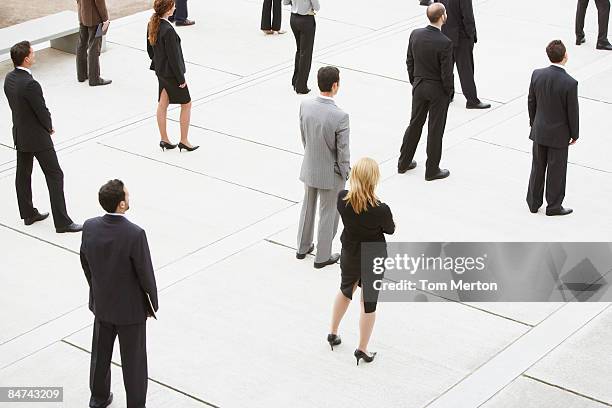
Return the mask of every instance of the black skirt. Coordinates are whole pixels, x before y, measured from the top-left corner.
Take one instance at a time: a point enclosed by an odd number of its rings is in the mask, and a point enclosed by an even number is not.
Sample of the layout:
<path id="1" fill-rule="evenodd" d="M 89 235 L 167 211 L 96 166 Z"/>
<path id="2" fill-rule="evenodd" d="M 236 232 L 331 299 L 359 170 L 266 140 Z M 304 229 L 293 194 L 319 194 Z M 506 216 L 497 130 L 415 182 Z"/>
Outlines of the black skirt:
<path id="1" fill-rule="evenodd" d="M 341 270 L 341 280 L 340 289 L 345 297 L 352 300 L 353 289 L 356 283 L 362 288 L 363 294 L 365 313 L 371 313 L 376 311 L 378 296 L 378 290 L 374 289 L 374 280 L 382 279 L 383 275 L 375 276 L 373 271 L 365 267 L 362 273 L 361 256 L 361 252 L 357 256 L 354 254 L 348 254 L 343 250 L 341 254 L 340 266 Z M 373 264 L 370 262 L 365 265 Z"/>
<path id="2" fill-rule="evenodd" d="M 190 94 L 187 86 L 180 88 L 176 80 L 173 78 L 162 77 L 158 76 L 159 89 L 158 98 L 158 102 L 161 97 L 162 90 L 165 89 L 168 95 L 170 104 L 186 104 L 191 102 Z"/>

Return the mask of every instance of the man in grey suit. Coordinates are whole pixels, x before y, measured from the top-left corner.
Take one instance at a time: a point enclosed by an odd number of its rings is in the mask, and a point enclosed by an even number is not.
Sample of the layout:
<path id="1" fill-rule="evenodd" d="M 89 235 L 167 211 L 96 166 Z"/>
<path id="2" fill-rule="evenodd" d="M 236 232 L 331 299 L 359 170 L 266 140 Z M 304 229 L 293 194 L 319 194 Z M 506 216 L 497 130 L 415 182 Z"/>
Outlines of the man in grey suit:
<path id="1" fill-rule="evenodd" d="M 331 253 L 333 239 L 337 231 L 339 216 L 336 206 L 338 193 L 344 188 L 350 169 L 349 138 L 349 115 L 336 106 L 333 98 L 339 90 L 339 69 L 329 66 L 321 68 L 318 72 L 318 84 L 321 94 L 315 99 L 303 101 L 300 107 L 300 124 L 302 141 L 305 151 L 301 170 L 300 179 L 304 184 L 305 192 L 298 230 L 296 259 L 303 259 L 314 250 L 313 237 L 317 198 L 319 201 L 319 220 L 316 258 L 313 266 L 318 269 L 336 263 L 341 255 Z"/>

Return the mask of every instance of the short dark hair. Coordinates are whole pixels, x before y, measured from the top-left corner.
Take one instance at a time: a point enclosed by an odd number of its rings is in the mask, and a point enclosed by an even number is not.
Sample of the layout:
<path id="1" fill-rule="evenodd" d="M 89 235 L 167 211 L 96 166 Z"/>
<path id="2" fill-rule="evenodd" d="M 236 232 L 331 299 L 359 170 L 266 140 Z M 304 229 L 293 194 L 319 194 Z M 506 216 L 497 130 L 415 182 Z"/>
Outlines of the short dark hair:
<path id="1" fill-rule="evenodd" d="M 443 17 L 446 12 L 446 10 L 444 6 L 440 3 L 434 3 L 428 7 L 426 13 L 428 18 L 431 23 L 436 23 Z"/>
<path id="2" fill-rule="evenodd" d="M 318 82 L 318 86 L 321 92 L 331 92 L 333 84 L 339 82 L 340 79 L 339 74 L 340 73 L 339 69 L 333 66 L 328 66 L 319 68 L 317 78 Z"/>
<path id="3" fill-rule="evenodd" d="M 558 63 L 562 62 L 566 54 L 566 48 L 561 40 L 553 40 L 547 45 L 546 50 L 549 60 L 553 63 Z"/>
<path id="4" fill-rule="evenodd" d="M 11 58 L 15 67 L 21 66 L 26 58 L 30 53 L 31 45 L 29 41 L 21 41 L 11 47 L 10 52 Z"/>
<path id="5" fill-rule="evenodd" d="M 115 213 L 118 206 L 120 202 L 125 200 L 124 184 L 121 180 L 115 179 L 109 181 L 100 188 L 99 193 L 99 202 L 103 209 L 108 213 Z"/>

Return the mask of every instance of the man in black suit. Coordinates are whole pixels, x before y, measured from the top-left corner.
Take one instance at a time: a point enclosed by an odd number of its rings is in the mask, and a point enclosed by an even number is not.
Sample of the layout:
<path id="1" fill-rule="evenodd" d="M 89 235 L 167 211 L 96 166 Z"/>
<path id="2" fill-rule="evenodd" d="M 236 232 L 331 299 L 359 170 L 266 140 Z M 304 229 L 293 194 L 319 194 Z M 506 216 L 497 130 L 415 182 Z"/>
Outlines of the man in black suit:
<path id="1" fill-rule="evenodd" d="M 490 104 L 481 102 L 478 98 L 474 77 L 474 61 L 473 52 L 474 46 L 477 41 L 477 35 L 472 0 L 434 0 L 437 2 L 444 4 L 447 10 L 448 19 L 442 28 L 442 32 L 453 41 L 453 55 L 457 68 L 461 85 L 462 91 L 467 100 L 466 109 L 487 109 L 491 107 Z"/>
<path id="2" fill-rule="evenodd" d="M 4 90 L 12 112 L 14 145 L 17 151 L 16 190 L 19 209 L 21 217 L 26 225 L 30 225 L 38 221 L 42 221 L 48 217 L 48 213 L 41 213 L 33 206 L 32 199 L 31 176 L 33 168 L 33 159 L 36 158 L 45 176 L 49 192 L 55 227 L 58 233 L 77 232 L 83 228 L 79 225 L 74 223 L 67 213 L 63 188 L 63 173 L 60 167 L 51 136 L 54 132 L 50 113 L 46 106 L 41 87 L 37 81 L 33 79 L 30 69 L 35 61 L 35 54 L 29 42 L 24 41 L 12 46 L 10 53 L 15 69 L 7 74 L 4 84 Z"/>
<path id="3" fill-rule="evenodd" d="M 413 159 L 421 136 L 423 126 L 429 113 L 427 149 L 427 159 L 425 175 L 425 179 L 429 181 L 448 177 L 451 172 L 439 168 L 442 150 L 442 140 L 446 123 L 449 104 L 454 91 L 454 83 L 452 49 L 452 41 L 441 32 L 441 28 L 447 19 L 444 5 L 440 3 L 434 3 L 427 8 L 427 16 L 431 24 L 424 28 L 414 30 L 410 36 L 407 57 L 407 68 L 410 82 L 413 86 L 412 113 L 410 123 L 404 135 L 398 167 L 398 172 L 402 174 L 411 169 L 415 168 L 417 164 Z"/>
<path id="4" fill-rule="evenodd" d="M 99 201 L 106 215 L 88 220 L 84 223 L 80 253 L 81 263 L 90 288 L 89 297 L 89 308 L 95 314 L 90 371 L 90 384 L 91 396 L 89 406 L 93 408 L 107 407 L 113 401 L 110 386 L 111 375 L 110 368 L 114 342 L 118 334 L 123 375 L 128 408 L 145 408 L 148 379 L 146 345 L 146 319 L 158 311 L 158 299 L 155 277 L 145 231 L 127 219 L 124 214 L 129 208 L 129 194 L 121 180 L 111 180 L 99 189 Z"/>
<path id="5" fill-rule="evenodd" d="M 598 11 L 598 22 L 599 28 L 598 39 L 595 47 L 600 50 L 612 50 L 612 46 L 608 39 L 608 30 L 610 10 L 610 0 L 594 0 Z M 580 45 L 586 42 L 584 30 L 585 18 L 589 0 L 578 0 L 576 16 L 575 30 L 576 34 L 576 45 Z"/>
<path id="6" fill-rule="evenodd" d="M 528 107 L 531 127 L 530 138 L 533 142 L 533 161 L 527 196 L 527 202 L 531 212 L 536 214 L 543 202 L 544 185 L 546 182 L 546 198 L 548 205 L 545 214 L 550 216 L 571 214 L 572 209 L 561 207 L 565 194 L 568 153 L 568 146 L 575 144 L 579 136 L 578 82 L 566 72 L 565 65 L 568 59 L 566 48 L 560 40 L 554 40 L 547 46 L 546 51 L 552 65 L 546 68 L 535 70 L 532 75 L 528 99 Z"/>

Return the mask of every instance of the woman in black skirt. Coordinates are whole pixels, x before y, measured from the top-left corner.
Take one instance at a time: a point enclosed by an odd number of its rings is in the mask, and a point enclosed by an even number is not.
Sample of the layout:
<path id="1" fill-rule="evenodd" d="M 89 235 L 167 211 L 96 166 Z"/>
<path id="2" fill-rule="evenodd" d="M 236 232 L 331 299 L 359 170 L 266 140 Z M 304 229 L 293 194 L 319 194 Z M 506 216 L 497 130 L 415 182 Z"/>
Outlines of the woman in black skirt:
<path id="1" fill-rule="evenodd" d="M 340 191 L 338 198 L 337 207 L 342 219 L 344 227 L 341 237 L 342 246 L 340 262 L 341 272 L 341 281 L 340 290 L 335 299 L 333 310 L 330 333 L 327 338 L 331 347 L 341 344 L 341 339 L 337 334 L 340 323 L 358 286 L 362 286 L 361 297 L 361 312 L 359 324 L 360 332 L 359 347 L 353 352 L 358 364 L 361 359 L 369 363 L 374 359 L 376 353 L 369 353 L 367 348 L 375 321 L 376 301 L 378 293 L 371 286 L 373 281 L 382 277 L 376 276 L 371 268 L 364 268 L 362 277 L 362 261 L 361 244 L 365 242 L 386 242 L 383 234 L 394 234 L 395 226 L 391 211 L 387 205 L 381 202 L 374 192 L 380 178 L 379 165 L 371 158 L 361 158 L 350 171 L 350 191 Z M 384 246 L 380 255 L 386 258 L 386 246 Z M 373 263 L 365 261 L 365 266 Z"/>
<path id="2" fill-rule="evenodd" d="M 154 0 L 154 12 L 148 25 L 147 34 L 147 51 L 152 61 L 150 69 L 155 71 L 158 78 L 159 88 L 157 119 L 161 137 L 160 146 L 163 150 L 176 148 L 177 145 L 170 143 L 166 129 L 167 117 L 167 111 L 169 104 L 181 104 L 180 122 L 181 134 L 181 140 L 177 147 L 181 150 L 193 151 L 200 146 L 192 146 L 188 139 L 188 133 L 191 111 L 191 98 L 184 75 L 186 71 L 181 45 L 181 41 L 172 24 L 168 21 L 168 17 L 172 15 L 175 9 L 174 0 Z"/>

